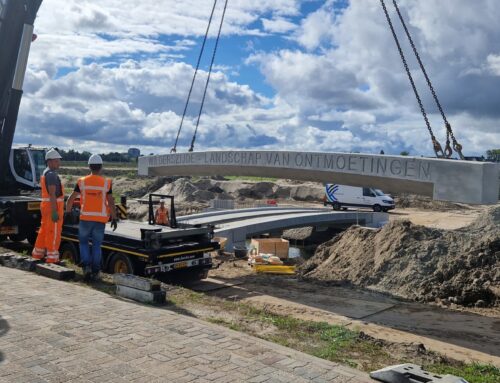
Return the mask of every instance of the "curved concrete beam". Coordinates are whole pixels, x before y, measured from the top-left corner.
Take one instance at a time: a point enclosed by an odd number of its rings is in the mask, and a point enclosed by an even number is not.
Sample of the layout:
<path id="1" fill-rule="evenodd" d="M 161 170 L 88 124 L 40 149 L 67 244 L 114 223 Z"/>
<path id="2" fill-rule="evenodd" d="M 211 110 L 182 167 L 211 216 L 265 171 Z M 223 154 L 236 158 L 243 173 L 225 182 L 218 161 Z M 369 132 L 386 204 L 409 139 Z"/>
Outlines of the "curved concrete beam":
<path id="1" fill-rule="evenodd" d="M 412 157 L 341 153 L 271 151 L 212 151 L 159 155 L 140 157 L 138 165 L 139 175 L 160 176 L 187 175 L 224 175 L 269 177 L 373 187 L 392 192 L 404 192 L 429 196 L 436 200 L 441 200 L 477 204 L 493 204 L 498 201 L 500 164 Z"/>

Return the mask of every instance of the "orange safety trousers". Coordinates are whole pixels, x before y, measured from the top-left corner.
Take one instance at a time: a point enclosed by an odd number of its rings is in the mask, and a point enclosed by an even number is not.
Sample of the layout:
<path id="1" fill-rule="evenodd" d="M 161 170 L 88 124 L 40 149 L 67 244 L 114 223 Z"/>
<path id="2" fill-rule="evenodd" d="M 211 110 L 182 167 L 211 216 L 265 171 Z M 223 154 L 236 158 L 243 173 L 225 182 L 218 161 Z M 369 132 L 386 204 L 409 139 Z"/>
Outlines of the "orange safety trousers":
<path id="1" fill-rule="evenodd" d="M 57 203 L 57 208 L 59 219 L 57 222 L 53 222 L 51 215 L 52 210 L 50 202 L 41 202 L 41 224 L 32 254 L 32 258 L 41 259 L 45 256 L 46 251 L 46 263 L 55 263 L 59 261 L 59 250 L 61 239 L 61 235 L 64 213 L 64 198 L 58 198 Z"/>
<path id="2" fill-rule="evenodd" d="M 59 248 L 61 240 L 61 236 L 64 214 L 64 195 L 58 197 L 56 201 L 59 218 L 57 222 L 53 222 L 51 217 L 52 209 L 50 201 L 50 197 L 45 182 L 45 177 L 43 174 L 40 179 L 41 191 L 41 225 L 34 248 L 32 252 L 32 257 L 36 259 L 42 259 L 46 254 L 46 263 L 55 263 L 59 261 Z M 62 192 L 64 190 L 61 184 Z"/>

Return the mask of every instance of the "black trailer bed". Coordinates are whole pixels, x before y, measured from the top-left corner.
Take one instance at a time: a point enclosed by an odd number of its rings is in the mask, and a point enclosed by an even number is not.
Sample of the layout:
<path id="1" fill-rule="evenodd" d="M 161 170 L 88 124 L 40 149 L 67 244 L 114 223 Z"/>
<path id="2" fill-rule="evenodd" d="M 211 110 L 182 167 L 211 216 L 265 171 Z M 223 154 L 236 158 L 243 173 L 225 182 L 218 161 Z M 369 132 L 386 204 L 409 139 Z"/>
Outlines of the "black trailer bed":
<path id="1" fill-rule="evenodd" d="M 117 251 L 145 258 L 150 262 L 154 263 L 163 259 L 180 256 L 187 254 L 200 253 L 213 251 L 219 249 L 219 244 L 206 237 L 207 231 L 207 227 L 192 227 L 172 228 L 164 226 L 154 225 L 150 225 L 146 222 L 141 222 L 125 220 L 119 222 L 116 232 L 112 230 L 110 224 L 106 224 L 104 240 L 101 248 L 113 251 Z M 170 242 L 156 248 L 148 246 L 146 242 L 141 234 L 141 230 L 151 231 L 152 230 L 156 231 L 163 241 Z M 78 224 L 65 224 L 63 227 L 62 236 L 63 240 L 69 240 L 74 242 L 78 242 Z"/>

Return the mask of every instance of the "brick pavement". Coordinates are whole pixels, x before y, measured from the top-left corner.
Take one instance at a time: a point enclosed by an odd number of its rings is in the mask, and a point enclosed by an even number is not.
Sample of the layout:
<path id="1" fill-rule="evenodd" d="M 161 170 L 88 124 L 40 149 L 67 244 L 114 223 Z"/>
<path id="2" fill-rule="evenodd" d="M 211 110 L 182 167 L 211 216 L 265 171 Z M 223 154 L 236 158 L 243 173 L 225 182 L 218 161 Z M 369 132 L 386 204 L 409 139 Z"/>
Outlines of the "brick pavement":
<path id="1" fill-rule="evenodd" d="M 14 269 L 0 267 L 0 383 L 27 382 L 31 383 L 60 382 L 91 383 L 150 382 L 252 382 L 257 383 L 290 382 L 347 382 L 351 383 L 371 382 L 366 374 L 234 331 L 165 309 L 122 300 L 77 284 L 57 281 Z"/>

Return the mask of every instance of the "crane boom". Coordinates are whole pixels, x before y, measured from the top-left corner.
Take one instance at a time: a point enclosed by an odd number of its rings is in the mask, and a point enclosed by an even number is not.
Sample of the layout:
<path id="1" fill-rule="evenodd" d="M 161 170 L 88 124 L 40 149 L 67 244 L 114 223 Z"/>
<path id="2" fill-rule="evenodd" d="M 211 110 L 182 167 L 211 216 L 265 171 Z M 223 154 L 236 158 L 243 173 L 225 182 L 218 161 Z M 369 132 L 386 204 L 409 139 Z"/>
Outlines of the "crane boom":
<path id="1" fill-rule="evenodd" d="M 22 89 L 33 32 L 34 19 L 43 0 L 0 0 L 0 52 L 3 52 L 0 56 L 0 129 L 0 183 L 5 182 L 9 178 L 9 158 L 11 151 L 22 94 Z"/>

